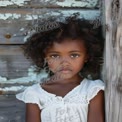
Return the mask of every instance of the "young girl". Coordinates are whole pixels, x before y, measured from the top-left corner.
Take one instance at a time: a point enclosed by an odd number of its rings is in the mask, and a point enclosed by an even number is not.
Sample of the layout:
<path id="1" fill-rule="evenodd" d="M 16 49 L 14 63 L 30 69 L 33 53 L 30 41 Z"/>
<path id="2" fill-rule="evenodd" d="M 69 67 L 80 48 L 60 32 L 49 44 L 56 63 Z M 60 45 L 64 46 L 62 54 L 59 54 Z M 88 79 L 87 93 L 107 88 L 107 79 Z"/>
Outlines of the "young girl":
<path id="1" fill-rule="evenodd" d="M 26 122 L 105 122 L 104 118 L 104 83 L 100 80 L 96 78 L 100 78 L 99 77 L 100 65 L 99 58 L 100 60 L 102 48 L 100 48 L 100 41 L 96 37 L 98 36 L 92 29 L 93 26 L 86 20 L 79 19 L 76 17 L 68 17 L 65 23 L 57 22 L 53 22 L 43 25 L 43 32 L 40 24 L 39 28 L 41 30 L 34 34 L 28 39 L 23 48 L 27 57 L 31 58 L 34 64 L 36 64 L 38 70 L 40 71 L 46 68 L 46 70 L 49 74 L 49 77 L 41 83 L 34 84 L 34 85 L 29 87 L 23 92 L 16 95 L 17 99 L 24 101 L 26 104 Z M 44 30 L 44 26 L 47 28 Z"/>

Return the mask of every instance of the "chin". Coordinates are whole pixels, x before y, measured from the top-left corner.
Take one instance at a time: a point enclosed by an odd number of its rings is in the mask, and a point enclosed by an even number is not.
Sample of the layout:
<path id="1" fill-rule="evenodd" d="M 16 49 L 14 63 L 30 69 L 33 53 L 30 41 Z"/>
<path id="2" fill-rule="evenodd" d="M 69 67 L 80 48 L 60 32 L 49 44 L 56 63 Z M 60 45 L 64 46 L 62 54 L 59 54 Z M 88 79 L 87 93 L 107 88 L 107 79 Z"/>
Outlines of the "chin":
<path id="1" fill-rule="evenodd" d="M 61 74 L 59 78 L 62 79 L 68 79 L 72 78 L 72 76 L 68 74 Z"/>

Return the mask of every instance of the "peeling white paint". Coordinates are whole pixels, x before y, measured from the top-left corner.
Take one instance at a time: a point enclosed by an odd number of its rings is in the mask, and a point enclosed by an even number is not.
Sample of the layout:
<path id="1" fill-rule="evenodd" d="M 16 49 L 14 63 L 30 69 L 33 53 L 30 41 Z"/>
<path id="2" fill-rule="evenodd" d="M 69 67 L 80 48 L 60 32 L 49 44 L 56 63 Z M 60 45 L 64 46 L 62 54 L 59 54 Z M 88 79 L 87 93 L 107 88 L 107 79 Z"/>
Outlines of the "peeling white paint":
<path id="1" fill-rule="evenodd" d="M 35 2 L 38 2 L 38 4 L 43 5 L 49 5 L 47 4 L 58 5 L 64 7 L 93 7 L 97 4 L 98 0 L 78 0 L 80 1 L 74 0 L 65 0 L 62 2 L 55 0 L 36 0 L 38 1 L 34 1 L 31 3 Z M 0 6 L 4 6 L 3 7 L 10 5 L 23 6 L 25 6 L 23 5 L 30 1 L 31 2 L 31 0 L 0 0 Z"/>
<path id="2" fill-rule="evenodd" d="M 20 31 L 24 31 L 26 29 L 24 28 L 20 28 Z"/>
<path id="3" fill-rule="evenodd" d="M 94 24 L 93 22 L 95 22 L 93 21 L 97 19 L 101 19 L 100 16 L 100 11 L 92 10 L 88 11 L 90 10 L 81 10 L 83 11 L 74 10 L 66 11 L 68 10 L 63 10 L 62 14 L 61 11 L 57 11 L 59 10 L 55 11 L 52 11 L 54 12 L 48 11 L 48 12 L 44 14 L 44 16 L 41 15 L 39 19 L 40 22 L 42 18 L 43 22 L 44 20 L 47 21 L 53 14 L 53 18 L 54 16 L 57 20 L 58 21 L 65 21 L 65 17 L 72 15 L 74 13 L 75 13 L 79 12 L 80 14 L 79 18 L 80 16 L 80 18 L 84 18 L 92 21 L 90 22 L 92 23 L 96 26 L 98 25 L 98 23 Z M 24 42 L 26 42 L 29 37 L 34 33 L 35 33 L 35 29 L 34 31 L 32 26 L 32 29 L 30 26 L 31 29 L 27 31 L 26 35 L 23 39 Z M 34 16 L 30 16 L 30 18 L 29 17 L 29 15 L 27 15 L 28 17 L 29 18 L 27 19 L 32 19 L 32 21 L 35 19 Z M 37 18 L 38 20 L 38 17 Z"/>
<path id="4" fill-rule="evenodd" d="M 21 17 L 21 14 L 15 14 L 17 13 L 12 14 L 10 13 L 6 13 L 4 14 L 0 14 L 0 18 L 4 20 L 9 19 L 17 19 Z"/>
<path id="5" fill-rule="evenodd" d="M 26 42 L 29 37 L 36 32 L 34 31 L 36 30 L 28 30 L 26 33 L 26 35 L 23 39 L 24 42 Z"/>
<path id="6" fill-rule="evenodd" d="M 7 78 L 5 77 L 0 76 L 0 82 L 3 81 L 1 82 L 6 82 L 7 80 Z"/>
<path id="7" fill-rule="evenodd" d="M 1 77 L 0 75 L 0 83 L 5 83 L 3 84 L 7 83 L 14 84 L 16 83 L 21 84 L 25 84 L 33 82 L 36 83 L 36 82 L 40 82 L 40 79 L 45 78 L 49 75 L 46 73 L 44 72 L 46 71 L 39 72 L 41 73 L 37 73 L 33 70 L 35 70 L 34 66 L 31 66 L 28 70 L 28 76 L 27 77 L 23 77 L 12 79 L 8 79 L 5 77 Z"/>
<path id="8" fill-rule="evenodd" d="M 13 13 L 14 14 L 10 13 L 6 13 L 2 14 L 1 12 L 0 17 L 0 19 L 3 20 L 12 19 L 10 20 L 15 19 L 21 19 L 23 16 L 25 20 L 32 20 L 40 18 L 48 18 L 52 16 L 52 17 L 56 17 L 60 19 L 62 17 L 69 16 L 73 14 L 74 13 L 75 13 L 79 12 L 81 17 L 84 17 L 86 19 L 94 19 L 98 16 L 100 15 L 100 11 L 98 10 L 81 10 L 79 9 L 75 10 L 77 9 L 73 10 L 72 9 L 70 10 L 53 10 L 47 9 L 45 14 L 43 11 L 39 10 L 38 9 L 35 13 L 31 14 L 27 14 L 25 15 Z"/>
<path id="9" fill-rule="evenodd" d="M 43 70 L 39 73 L 36 73 L 35 71 L 35 67 L 33 66 L 31 66 L 28 70 L 28 75 L 33 81 L 40 82 L 40 79 L 45 78 L 49 75 Z"/>
<path id="10" fill-rule="evenodd" d="M 26 15 L 25 18 L 26 20 L 30 20 L 37 19 L 39 17 L 36 15 Z M 40 14 L 41 14 L 41 13 L 40 12 Z"/>
<path id="11" fill-rule="evenodd" d="M 34 79 L 31 79 L 31 77 L 26 76 L 28 77 L 22 77 L 14 79 L 10 79 L 5 81 L 0 80 L 2 81 L 0 83 L 5 83 L 3 84 L 7 83 L 14 84 L 16 83 L 21 84 L 25 84 L 29 83 L 34 82 Z"/>
<path id="12" fill-rule="evenodd" d="M 28 70 L 28 76 L 27 77 L 23 77 L 14 79 L 11 79 L 7 80 L 7 78 L 3 77 L 0 76 L 0 83 L 3 84 L 8 84 L 8 83 L 12 85 L 16 84 L 14 83 L 23 84 L 23 85 L 14 86 L 8 87 L 0 88 L 0 91 L 6 92 L 13 91 L 11 92 L 16 92 L 21 90 L 21 91 L 25 89 L 27 86 L 24 86 L 24 84 L 35 83 L 36 83 L 40 82 L 41 84 L 41 79 L 44 78 L 45 78 L 49 75 L 44 72 L 46 71 L 43 71 L 37 74 L 37 73 L 33 71 L 35 70 L 34 66 L 31 66 Z"/>
<path id="13" fill-rule="evenodd" d="M 16 92 L 22 90 L 24 90 L 26 87 L 27 89 L 27 87 L 20 85 L 22 86 L 14 86 L 2 88 L 0 88 L 0 91 L 6 92 L 7 90 L 7 92 L 10 91 Z"/>
<path id="14" fill-rule="evenodd" d="M 83 0 L 79 1 L 73 0 L 66 0 L 63 2 L 56 2 L 57 5 L 64 7 L 93 7 L 97 4 L 98 0 Z"/>
<path id="15" fill-rule="evenodd" d="M 13 13 L 15 14 L 9 13 L 3 13 L 5 14 L 0 14 L 0 19 L 5 20 L 9 19 L 13 20 L 11 19 L 15 20 L 13 19 L 18 19 L 22 17 L 23 15 L 24 17 L 24 15 Z M 38 15 L 25 15 L 24 19 L 25 17 L 25 20 L 31 20 L 39 18 L 38 17 Z M 40 12 L 40 14 L 41 14 L 41 13 Z M 42 16 L 43 18 L 43 15 Z"/>
<path id="16" fill-rule="evenodd" d="M 72 15 L 74 13 L 78 13 L 79 12 L 80 13 L 80 17 L 83 18 L 90 20 L 94 20 L 96 17 L 100 16 L 100 11 L 94 10 L 78 10 L 80 11 L 76 10 L 72 10 L 66 11 L 66 10 L 62 12 L 62 13 L 64 17 Z M 55 13 L 54 14 L 55 16 Z M 57 13 L 56 12 L 56 14 L 57 14 Z"/>
<path id="17" fill-rule="evenodd" d="M 0 0 L 0 6 L 5 6 L 12 5 L 23 6 L 25 1 L 31 1 L 29 0 Z"/>

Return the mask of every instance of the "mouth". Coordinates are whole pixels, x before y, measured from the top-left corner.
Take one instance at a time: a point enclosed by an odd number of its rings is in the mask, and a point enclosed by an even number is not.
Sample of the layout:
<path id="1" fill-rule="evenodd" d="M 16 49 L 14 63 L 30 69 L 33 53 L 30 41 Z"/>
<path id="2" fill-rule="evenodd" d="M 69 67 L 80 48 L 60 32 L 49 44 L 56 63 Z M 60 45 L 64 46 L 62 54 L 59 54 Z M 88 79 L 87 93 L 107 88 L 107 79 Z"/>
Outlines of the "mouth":
<path id="1" fill-rule="evenodd" d="M 68 68 L 63 68 L 59 70 L 59 72 L 64 73 L 70 73 L 72 70 Z"/>

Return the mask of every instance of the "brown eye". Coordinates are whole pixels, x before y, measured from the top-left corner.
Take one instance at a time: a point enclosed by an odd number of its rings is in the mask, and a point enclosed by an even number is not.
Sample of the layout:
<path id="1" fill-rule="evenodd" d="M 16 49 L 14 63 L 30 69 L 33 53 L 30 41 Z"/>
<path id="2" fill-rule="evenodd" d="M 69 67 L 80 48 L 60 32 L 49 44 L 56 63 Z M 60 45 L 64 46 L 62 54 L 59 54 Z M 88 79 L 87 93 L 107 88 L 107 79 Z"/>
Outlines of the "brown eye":
<path id="1" fill-rule="evenodd" d="M 71 56 L 69 57 L 73 58 L 77 58 L 81 55 L 77 54 L 71 54 Z"/>
<path id="2" fill-rule="evenodd" d="M 61 57 L 58 55 L 51 55 L 49 56 L 53 59 L 57 59 Z"/>

